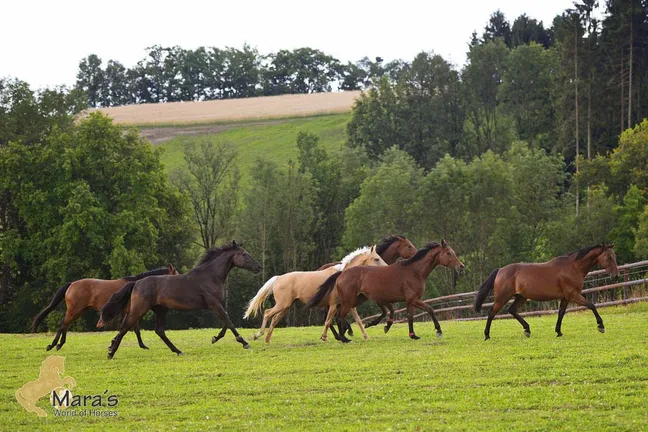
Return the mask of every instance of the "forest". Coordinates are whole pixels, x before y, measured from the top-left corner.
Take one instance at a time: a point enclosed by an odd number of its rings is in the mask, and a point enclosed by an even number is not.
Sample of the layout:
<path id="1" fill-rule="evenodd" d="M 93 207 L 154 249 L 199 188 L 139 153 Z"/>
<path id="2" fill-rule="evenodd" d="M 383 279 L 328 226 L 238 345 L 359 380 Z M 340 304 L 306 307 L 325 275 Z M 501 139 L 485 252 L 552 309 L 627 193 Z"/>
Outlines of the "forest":
<path id="1" fill-rule="evenodd" d="M 407 60 L 362 59 L 346 64 L 314 48 L 283 50 L 265 55 L 250 47 L 189 49 L 155 46 L 132 69 L 92 54 L 80 60 L 76 86 L 34 90 L 19 78 L 0 78 L 0 332 L 26 332 L 34 316 L 64 283 L 85 277 L 116 278 L 172 263 L 184 273 L 204 249 L 236 238 L 264 266 L 261 275 L 233 271 L 228 284 L 227 307 L 236 325 L 255 325 L 241 320 L 244 306 L 268 277 L 296 270 L 313 270 L 361 246 L 371 245 L 392 234 L 406 235 L 417 246 L 445 238 L 466 265 L 465 275 L 437 269 L 429 279 L 427 296 L 475 290 L 493 269 L 511 262 L 545 260 L 598 242 L 615 242 L 619 265 L 648 257 L 648 0 L 607 0 L 602 20 L 595 17 L 598 1 L 581 0 L 546 24 L 524 15 L 511 20 L 496 10 L 481 31 L 467 37 L 467 63 L 459 68 L 429 50 Z M 73 117 L 85 108 L 180 101 L 190 101 L 364 89 L 350 114 L 345 145 L 334 151 L 323 149 L 319 136 L 303 129 L 297 136 L 298 159 L 279 164 L 259 157 L 247 183 L 242 185 L 235 143 L 214 140 L 185 149 L 186 168 L 167 173 L 160 159 L 161 149 L 152 146 L 134 130 L 121 128 L 99 112 L 78 123 Z M 170 314 L 170 328 L 215 327 L 215 317 L 204 311 Z M 288 326 L 321 323 L 321 312 L 297 307 L 285 318 Z M 91 314 L 72 329 L 93 330 L 97 317 Z M 60 310 L 48 316 L 47 327 L 53 330 L 63 314 Z"/>

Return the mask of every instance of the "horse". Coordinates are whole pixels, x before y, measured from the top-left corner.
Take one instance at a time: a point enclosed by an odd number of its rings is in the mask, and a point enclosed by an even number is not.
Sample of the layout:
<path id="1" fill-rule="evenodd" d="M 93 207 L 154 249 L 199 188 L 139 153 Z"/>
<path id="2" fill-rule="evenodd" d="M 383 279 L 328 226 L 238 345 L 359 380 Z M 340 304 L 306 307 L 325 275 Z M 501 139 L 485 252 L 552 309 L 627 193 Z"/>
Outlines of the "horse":
<path id="1" fill-rule="evenodd" d="M 416 253 L 417 249 L 405 236 L 399 235 L 392 235 L 382 239 L 376 246 L 376 251 L 381 257 L 387 265 L 392 265 L 398 258 L 408 259 Z M 386 316 L 388 307 L 393 315 L 393 305 L 388 304 L 386 305 L 380 305 L 381 311 L 381 315 L 364 327 L 367 328 L 379 324 L 382 319 Z M 353 331 L 349 323 L 346 320 L 339 322 L 346 327 L 349 335 L 353 337 Z M 340 261 L 325 264 L 316 270 L 322 270 L 341 263 Z M 335 327 L 331 327 L 334 336 L 337 340 L 339 337 L 334 328 Z M 325 308 L 326 315 L 328 312 L 328 305 Z"/>
<path id="2" fill-rule="evenodd" d="M 370 248 L 366 247 L 360 248 L 349 254 L 338 264 L 320 271 L 295 271 L 270 278 L 250 301 L 243 317 L 245 319 L 256 316 L 262 310 L 265 300 L 274 293 L 275 306 L 265 311 L 261 328 L 254 336 L 254 341 L 264 334 L 268 320 L 272 319 L 265 342 L 269 344 L 274 329 L 278 322 L 282 319 L 292 306 L 296 299 L 305 303 L 315 292 L 318 286 L 332 274 L 358 265 L 383 266 L 387 265 L 377 253 L 375 245 Z M 358 315 L 354 308 L 353 313 Z M 323 307 L 325 302 L 320 302 Z"/>
<path id="3" fill-rule="evenodd" d="M 424 310 L 430 315 L 434 323 L 439 338 L 443 334 L 432 308 L 421 299 L 424 293 L 426 279 L 433 269 L 439 265 L 461 270 L 466 268 L 443 238 L 441 243 L 430 242 L 409 259 L 400 261 L 385 267 L 371 267 L 359 266 L 332 275 L 318 288 L 317 292 L 306 304 L 311 307 L 318 304 L 329 295 L 329 310 L 321 339 L 327 341 L 327 334 L 339 305 L 339 318 L 344 319 L 350 310 L 366 299 L 373 300 L 379 305 L 385 305 L 401 301 L 406 301 L 408 312 L 409 336 L 413 339 L 421 339 L 414 333 L 413 322 L 414 307 Z M 387 333 L 393 323 L 393 310 L 390 310 L 390 317 L 384 329 Z M 340 328 L 340 342 L 350 342 L 344 334 L 345 330 Z M 358 317 L 355 322 L 364 330 L 362 322 Z M 330 295 L 335 288 L 335 294 Z"/>
<path id="4" fill-rule="evenodd" d="M 38 379 L 28 382 L 15 392 L 16 399 L 23 407 L 28 412 L 34 412 L 40 417 L 46 417 L 47 413 L 35 404 L 44 396 L 52 395 L 52 392 L 63 390 L 68 391 L 76 386 L 76 381 L 70 376 L 63 377 L 65 370 L 64 363 L 66 358 L 56 355 L 51 355 L 42 362 Z"/>
<path id="5" fill-rule="evenodd" d="M 490 329 L 493 318 L 514 295 L 515 299 L 508 311 L 522 326 L 527 337 L 531 335 L 530 326 L 516 311 L 528 300 L 545 301 L 561 299 L 555 331 L 558 337 L 562 337 L 561 324 L 569 302 L 573 302 L 588 308 L 594 313 L 600 333 L 604 333 L 605 329 L 602 319 L 594 305 L 583 297 L 581 293 L 586 275 L 597 264 L 615 278 L 620 274 L 616 262 L 616 256 L 613 250 L 614 244 L 602 244 L 586 247 L 565 255 L 553 258 L 549 261 L 540 263 L 513 263 L 493 271 L 479 289 L 474 305 L 475 312 L 480 312 L 482 304 L 490 292 L 494 290 L 494 303 L 489 312 L 484 334 L 486 340 L 490 339 Z"/>
<path id="6" fill-rule="evenodd" d="M 123 309 L 130 300 L 128 311 L 121 324 L 120 331 L 112 341 L 108 351 L 108 359 L 112 359 L 118 348 L 124 335 L 148 310 L 152 310 L 156 316 L 155 332 L 164 341 L 171 351 L 179 355 L 183 354 L 165 335 L 165 319 L 169 309 L 186 311 L 190 310 L 207 309 L 213 310 L 223 323 L 223 327 L 219 334 L 211 339 L 213 344 L 222 338 L 229 328 L 236 339 L 247 350 L 251 346 L 241 337 L 231 321 L 224 306 L 224 287 L 228 274 L 233 267 L 244 269 L 257 274 L 263 268 L 242 246 L 233 241 L 232 243 L 209 249 L 205 252 L 193 269 L 185 274 L 177 276 L 153 276 L 126 284 L 121 290 L 114 294 L 102 309 L 97 327 L 102 327 L 115 318 L 119 311 Z"/>
<path id="7" fill-rule="evenodd" d="M 89 278 L 81 279 L 67 284 L 58 289 L 49 305 L 40 312 L 34 319 L 31 330 L 33 334 L 39 325 L 48 314 L 65 298 L 66 306 L 66 313 L 52 342 L 45 350 L 49 351 L 55 347 L 59 351 L 66 342 L 67 330 L 72 322 L 82 315 L 87 309 L 93 309 L 98 312 L 108 301 L 108 299 L 128 282 L 139 280 L 149 276 L 166 274 L 175 275 L 179 274 L 170 262 L 168 266 L 147 271 L 134 276 L 127 276 L 114 280 L 109 280 Z M 137 323 L 133 329 L 137 337 L 139 346 L 143 349 L 149 349 L 144 344 L 141 337 L 139 325 Z"/>

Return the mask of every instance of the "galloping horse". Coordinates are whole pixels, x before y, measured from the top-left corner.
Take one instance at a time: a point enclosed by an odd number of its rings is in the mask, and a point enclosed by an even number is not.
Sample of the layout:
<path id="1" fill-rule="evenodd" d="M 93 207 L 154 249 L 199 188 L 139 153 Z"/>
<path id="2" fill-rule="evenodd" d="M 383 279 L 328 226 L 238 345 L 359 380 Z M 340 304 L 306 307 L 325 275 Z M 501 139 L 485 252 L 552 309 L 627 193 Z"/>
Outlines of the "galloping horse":
<path id="1" fill-rule="evenodd" d="M 484 334 L 487 341 L 490 337 L 490 329 L 492 320 L 499 310 L 515 295 L 515 300 L 508 310 L 521 324 L 527 337 L 531 334 L 529 325 L 516 311 L 528 300 L 544 301 L 561 299 L 555 331 L 558 337 L 562 336 L 561 324 L 569 302 L 573 302 L 590 309 L 595 315 L 599 330 L 602 334 L 605 330 L 603 322 L 595 306 L 581 295 L 586 274 L 597 264 L 614 277 L 618 277 L 619 273 L 616 262 L 616 256 L 613 250 L 614 244 L 603 244 L 583 248 L 575 252 L 555 258 L 547 262 L 539 263 L 514 263 L 493 271 L 479 289 L 474 305 L 475 311 L 479 312 L 484 301 L 490 292 L 494 290 L 494 303 L 489 312 Z"/>
<path id="2" fill-rule="evenodd" d="M 75 281 L 67 284 L 60 288 L 55 294 L 49 305 L 36 316 L 30 332 L 35 332 L 38 326 L 49 313 L 65 298 L 66 306 L 66 312 L 53 341 L 46 349 L 51 350 L 54 346 L 58 351 L 65 344 L 67 331 L 71 323 L 89 309 L 93 309 L 98 312 L 108 301 L 108 299 L 128 282 L 136 281 L 149 276 L 166 274 L 175 275 L 179 274 L 171 263 L 167 269 L 163 267 L 138 274 L 134 276 L 126 276 L 116 280 L 108 280 L 88 278 Z M 142 341 L 139 327 L 137 323 L 133 329 L 137 337 L 139 346 L 144 349 L 148 349 Z"/>
<path id="3" fill-rule="evenodd" d="M 276 325 L 285 315 L 297 299 L 305 303 L 315 292 L 318 286 L 332 274 L 357 265 L 383 266 L 387 265 L 376 252 L 376 246 L 361 248 L 347 255 L 340 264 L 317 271 L 295 271 L 278 276 L 274 276 L 267 281 L 250 301 L 244 316 L 245 320 L 251 316 L 256 316 L 261 310 L 266 299 L 273 293 L 275 300 L 275 306 L 265 311 L 261 328 L 254 336 L 255 341 L 264 333 L 268 320 L 272 318 L 271 324 L 265 339 L 266 343 L 270 342 L 273 331 Z M 321 302 L 321 306 L 325 306 L 326 302 Z M 358 315 L 354 308 L 354 314 Z"/>
<path id="4" fill-rule="evenodd" d="M 381 257 L 387 265 L 393 264 L 397 259 L 402 258 L 407 259 L 411 257 L 417 252 L 417 248 L 404 236 L 400 235 L 394 235 L 383 238 L 376 246 L 376 251 Z M 364 327 L 367 328 L 379 324 L 382 319 L 387 313 L 388 307 L 393 315 L 393 304 L 386 304 L 384 305 L 379 305 L 381 309 L 381 315 Z M 344 320 L 339 323 L 345 325 L 350 336 L 353 336 L 351 325 Z M 337 262 L 329 263 L 322 266 L 316 270 L 322 270 L 341 263 Z M 332 326 L 331 329 L 336 339 L 340 338 Z M 325 307 L 326 315 L 328 312 L 328 306 Z"/>
<path id="5" fill-rule="evenodd" d="M 464 265 L 457 257 L 453 250 L 443 238 L 442 243 L 430 242 L 412 257 L 385 267 L 356 267 L 331 275 L 319 288 L 316 295 L 309 300 L 307 305 L 312 306 L 320 303 L 335 287 L 335 294 L 329 295 L 329 310 L 321 339 L 326 341 L 328 332 L 339 305 L 339 318 L 344 319 L 350 310 L 363 301 L 363 297 L 375 301 L 379 306 L 401 301 L 407 302 L 409 331 L 410 339 L 420 339 L 414 332 L 413 323 L 414 306 L 429 313 L 434 323 L 438 336 L 442 337 L 442 331 L 431 307 L 421 300 L 425 290 L 425 283 L 428 276 L 435 267 L 439 265 L 456 269 L 465 269 Z M 340 338 L 342 342 L 350 342 L 344 334 L 345 330 L 340 328 Z M 393 311 L 385 328 L 386 333 L 393 323 Z M 356 317 L 356 321 L 363 330 L 362 321 Z"/>
<path id="6" fill-rule="evenodd" d="M 212 309 L 223 322 L 223 327 L 219 334 L 211 339 L 213 344 L 221 339 L 229 328 L 243 348 L 250 348 L 249 344 L 241 337 L 231 321 L 224 307 L 224 285 L 229 272 L 234 266 L 257 273 L 262 269 L 261 265 L 248 254 L 242 246 L 233 242 L 218 248 L 212 248 L 205 252 L 195 267 L 187 273 L 179 276 L 154 276 L 126 284 L 123 288 L 112 296 L 109 301 L 101 310 L 97 327 L 101 327 L 116 317 L 119 311 L 123 309 L 130 300 L 129 312 L 123 320 L 118 335 L 113 339 L 108 352 L 108 359 L 112 358 L 116 352 L 124 335 L 150 309 L 156 314 L 156 333 L 175 354 L 182 355 L 181 351 L 174 346 L 165 334 L 165 318 L 169 309 L 180 310 Z"/>

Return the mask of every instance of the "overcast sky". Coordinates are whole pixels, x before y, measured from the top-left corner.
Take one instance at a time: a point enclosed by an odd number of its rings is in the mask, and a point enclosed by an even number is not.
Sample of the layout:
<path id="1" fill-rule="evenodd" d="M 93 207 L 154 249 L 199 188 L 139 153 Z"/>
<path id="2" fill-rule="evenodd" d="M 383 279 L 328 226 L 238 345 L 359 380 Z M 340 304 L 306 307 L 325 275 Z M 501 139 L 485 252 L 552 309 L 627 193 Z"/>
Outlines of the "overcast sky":
<path id="1" fill-rule="evenodd" d="M 29 82 L 33 88 L 74 83 L 79 60 L 94 52 L 105 62 L 110 59 L 118 60 L 129 68 L 145 55 L 145 47 L 157 44 L 165 46 L 178 45 L 187 49 L 201 46 L 240 47 L 246 42 L 264 54 L 281 49 L 292 49 L 306 46 L 319 49 L 345 62 L 357 60 L 363 56 L 410 60 L 421 50 L 434 51 L 456 65 L 463 66 L 471 33 L 476 29 L 480 36 L 491 13 L 500 8 L 510 22 L 523 13 L 542 21 L 549 27 L 555 15 L 572 6 L 572 0 L 512 0 L 426 1 L 396 0 L 380 6 L 377 1 L 342 0 L 315 1 L 301 0 L 196 1 L 188 0 L 171 2 L 134 0 L 84 1 L 60 0 L 2 0 L 0 20 L 0 77 L 15 77 Z"/>

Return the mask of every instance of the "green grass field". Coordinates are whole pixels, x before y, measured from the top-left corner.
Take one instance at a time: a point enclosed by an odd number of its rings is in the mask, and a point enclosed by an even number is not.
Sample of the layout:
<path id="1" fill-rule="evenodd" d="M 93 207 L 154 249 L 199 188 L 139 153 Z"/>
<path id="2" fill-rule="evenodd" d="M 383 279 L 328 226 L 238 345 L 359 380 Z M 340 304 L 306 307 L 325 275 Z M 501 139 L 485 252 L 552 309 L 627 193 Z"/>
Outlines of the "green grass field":
<path id="1" fill-rule="evenodd" d="M 346 124 L 350 118 L 350 114 L 340 114 L 303 118 L 287 119 L 268 124 L 264 123 L 237 126 L 214 134 L 176 137 L 160 145 L 165 150 L 162 159 L 168 172 L 184 165 L 184 144 L 197 144 L 204 140 L 221 141 L 230 141 L 236 145 L 239 153 L 239 163 L 244 185 L 255 160 L 259 157 L 276 162 L 281 166 L 285 166 L 291 157 L 295 162 L 298 154 L 296 143 L 297 134 L 300 130 L 309 131 L 320 137 L 320 141 L 327 150 L 340 149 L 346 138 Z"/>
<path id="2" fill-rule="evenodd" d="M 530 339 L 525 338 L 518 323 L 512 320 L 494 321 L 491 341 L 482 341 L 483 322 L 441 322 L 445 338 L 437 339 L 430 323 L 415 324 L 421 340 L 409 340 L 406 324 L 396 324 L 386 336 L 381 326 L 368 329 L 371 339 L 365 342 L 356 337 L 352 344 L 319 341 L 320 327 L 276 329 L 271 345 L 251 340 L 252 350 L 243 350 L 230 333 L 214 346 L 209 340 L 218 330 L 168 331 L 168 336 L 186 355 L 174 356 L 152 331 L 143 331 L 143 337 L 151 350 L 138 349 L 133 333 L 127 335 L 114 360 L 106 360 L 107 347 L 115 332 L 68 335 L 68 344 L 59 352 L 45 352 L 52 334 L 24 335 L 0 335 L 3 359 L 0 365 L 0 430 L 126 430 L 334 430 L 620 430 L 635 431 L 648 429 L 648 304 L 601 310 L 608 332 L 599 335 L 591 312 L 567 314 L 563 326 L 564 338 L 554 337 L 555 316 L 529 319 L 533 334 Z M 65 374 L 77 379 L 73 394 L 118 394 L 117 418 L 54 417 L 45 397 L 38 404 L 51 413 L 45 419 L 24 411 L 14 398 L 15 391 L 27 382 L 36 379 L 42 361 L 50 354 L 65 355 Z M 243 336 L 251 337 L 252 329 L 241 329 Z"/>

